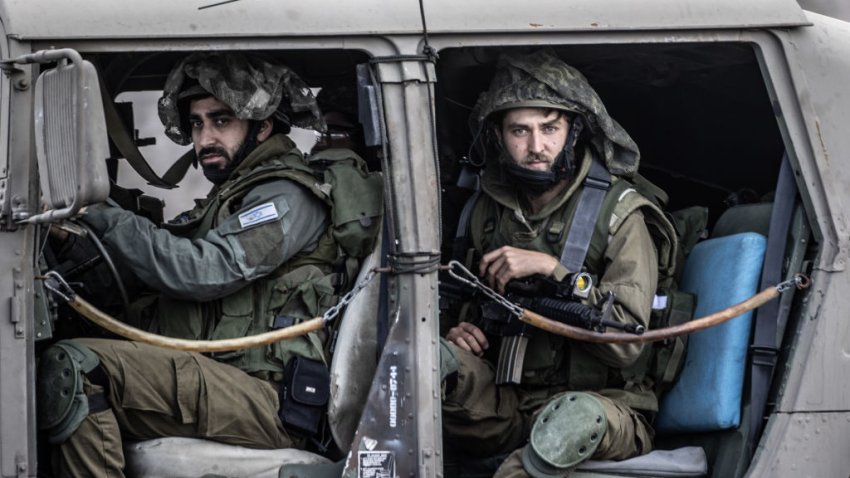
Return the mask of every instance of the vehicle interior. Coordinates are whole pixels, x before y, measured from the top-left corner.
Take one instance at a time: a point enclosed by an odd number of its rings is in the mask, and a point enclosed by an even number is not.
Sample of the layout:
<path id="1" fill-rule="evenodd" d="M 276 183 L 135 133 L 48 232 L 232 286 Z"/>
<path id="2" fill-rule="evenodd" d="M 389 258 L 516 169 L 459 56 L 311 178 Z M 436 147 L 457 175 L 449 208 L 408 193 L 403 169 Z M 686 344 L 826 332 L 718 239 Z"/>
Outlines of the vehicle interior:
<path id="1" fill-rule="evenodd" d="M 782 112 L 771 97 L 769 82 L 761 65 L 757 46 L 747 43 L 710 43 L 571 45 L 550 45 L 557 55 L 582 72 L 602 98 L 608 110 L 641 147 L 640 173 L 669 194 L 669 212 L 697 205 L 708 208 L 708 226 L 700 238 L 724 250 L 735 249 L 742 255 L 728 258 L 730 269 L 704 266 L 715 263 L 714 251 L 696 251 L 690 288 L 707 297 L 719 286 L 726 287 L 719 302 L 705 301 L 703 313 L 715 312 L 710 307 L 726 307 L 749 296 L 742 292 L 760 290 L 765 244 L 744 247 L 740 242 L 724 242 L 724 237 L 752 233 L 768 237 L 783 157 L 794 157 L 782 135 Z M 467 119 L 479 93 L 487 88 L 499 55 L 513 46 L 443 48 L 436 61 L 435 107 L 442 210 L 443 256 L 449 258 L 462 207 L 472 192 L 464 176 L 481 160 Z M 265 456 L 275 465 L 248 473 L 253 476 L 276 476 L 280 464 L 336 461 L 343 458 L 354 435 L 389 324 L 379 313 L 378 284 L 375 280 L 362 301 L 351 305 L 343 318 L 336 350 L 341 351 L 332 365 L 331 434 L 304 454 Z M 739 419 L 711 425 L 680 423 L 676 417 L 656 437 L 657 450 L 687 450 L 669 459 L 697 462 L 676 476 L 742 477 L 758 441 L 750 425 L 749 367 L 745 359 L 750 340 L 734 344 L 729 366 L 737 370 L 738 382 L 720 386 L 739 389 L 732 397 Z M 83 54 L 97 67 L 112 98 L 123 93 L 160 90 L 170 69 L 185 51 Z M 369 63 L 368 53 L 350 50 L 293 50 L 264 52 L 291 66 L 314 89 L 357 84 L 356 65 Z M 805 190 L 791 192 L 790 226 L 771 235 L 788 239 L 777 261 L 782 278 L 808 269 L 818 250 L 802 205 Z M 780 348 L 775 377 L 782 377 L 783 362 L 793 344 L 803 293 L 783 296 L 776 334 Z M 475 460 L 452 455 L 448 448 L 444 459 L 445 476 L 491 476 L 499 459 Z M 168 441 L 138 445 L 138 476 L 156 476 L 153 466 L 177 467 L 181 457 L 164 458 Z M 53 322 L 52 338 L 103 333 L 90 326 L 71 325 L 67 310 L 61 307 Z M 206 456 L 199 447 L 196 452 L 180 452 L 207 461 L 235 457 L 234 470 L 259 462 L 254 455 L 207 448 Z M 155 110 L 155 104 L 118 105 L 124 122 L 139 146 L 151 145 L 152 139 L 134 134 L 133 110 Z M 700 357 L 688 355 L 682 376 L 697 384 L 701 383 Z M 621 476 L 636 472 L 631 468 L 609 468 L 587 468 L 595 476 Z M 119 170 L 130 169 L 113 144 L 110 175 L 117 180 Z M 158 219 L 156 201 L 150 202 L 133 192 L 136 204 L 152 204 L 145 214 Z M 768 413 L 783 383 L 774 379 L 764 414 Z M 710 354 L 716 346 L 726 347 L 724 337 L 713 337 L 704 346 Z M 740 272 L 732 267 L 754 254 L 760 257 Z M 725 334 L 750 334 L 750 316 L 743 325 Z M 688 447 L 696 447 L 704 453 L 690 458 Z M 363 268 L 380 260 L 380 249 Z M 158 192 L 150 187 L 144 194 L 157 197 Z M 728 293 L 741 281 L 738 294 Z M 691 389 L 684 391 L 681 400 L 686 400 Z M 708 268 L 714 275 L 699 275 Z M 379 160 L 369 163 L 379 169 Z M 168 141 L 162 134 L 156 141 Z M 375 159 L 382 153 L 372 150 Z"/>
<path id="2" fill-rule="evenodd" d="M 769 82 L 760 66 L 757 47 L 747 43 L 697 43 L 687 44 L 576 45 L 550 46 L 562 60 L 580 70 L 599 94 L 611 116 L 627 130 L 641 150 L 639 173 L 669 194 L 668 212 L 695 206 L 708 208 L 708 226 L 699 236 L 705 247 L 695 247 L 680 286 L 697 294 L 696 318 L 717 311 L 749 296 L 732 293 L 759 290 L 763 251 L 734 242 L 750 233 L 768 237 L 772 207 L 786 147 L 781 132 L 782 113 L 768 95 Z M 758 443 L 749 426 L 749 368 L 746 359 L 749 340 L 731 345 L 728 336 L 708 338 L 701 331 L 689 338 L 689 350 L 680 380 L 668 394 L 673 400 L 661 400 L 662 414 L 687 416 L 672 426 L 666 416 L 656 438 L 656 449 L 681 451 L 673 461 L 686 464 L 692 445 L 705 451 L 705 464 L 689 470 L 678 469 L 679 476 L 742 476 L 751 459 L 750 443 Z M 463 204 L 472 192 L 467 172 L 482 161 L 467 119 L 479 93 L 487 88 L 499 55 L 510 48 L 502 46 L 441 49 L 437 67 L 436 102 L 443 200 L 442 204 L 444 257 L 450 253 Z M 690 400 L 715 384 L 695 362 L 716 360 L 715 354 L 737 349 L 729 367 L 738 374 L 738 379 L 721 387 L 743 391 L 730 401 L 743 415 L 739 423 L 689 423 L 688 414 L 700 412 L 672 402 Z M 784 275 L 808 269 L 818 247 L 812 240 L 799 195 L 785 188 L 781 194 L 792 196 L 793 222 L 773 236 L 787 236 L 788 246 L 780 256 Z M 453 456 L 447 446 L 446 469 L 447 476 L 490 476 L 495 468 L 490 460 L 472 461 Z M 673 472 L 669 467 L 638 463 L 621 466 L 588 466 L 586 472 L 633 475 Z M 792 346 L 796 321 L 790 297 L 784 297 L 777 336 L 781 341 L 783 354 Z M 742 320 L 736 332 L 721 331 L 719 335 L 750 334 L 749 315 Z M 733 277 L 742 282 L 724 284 L 720 300 L 712 304 L 712 289 Z M 707 251 L 713 248 L 736 250 L 739 255 L 724 262 L 722 251 Z M 750 272 L 734 267 L 754 256 L 757 260 Z M 769 399 L 767 412 L 780 387 L 776 380 Z M 781 376 L 782 355 L 776 376 Z M 516 46 L 521 51 L 535 48 Z M 798 305 L 802 294 L 793 301 Z"/>

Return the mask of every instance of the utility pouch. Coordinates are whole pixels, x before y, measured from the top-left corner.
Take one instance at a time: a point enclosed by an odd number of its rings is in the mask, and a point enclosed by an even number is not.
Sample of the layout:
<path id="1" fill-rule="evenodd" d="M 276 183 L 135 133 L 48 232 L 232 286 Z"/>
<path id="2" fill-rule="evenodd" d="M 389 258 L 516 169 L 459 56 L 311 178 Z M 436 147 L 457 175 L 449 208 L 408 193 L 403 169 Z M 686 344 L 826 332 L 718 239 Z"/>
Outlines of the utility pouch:
<path id="1" fill-rule="evenodd" d="M 288 363 L 284 371 L 284 376 L 279 393 L 280 397 L 280 403 L 279 416 L 285 427 L 306 436 L 312 436 L 317 434 L 329 399 L 330 389 L 330 376 L 328 368 L 323 362 L 295 355 Z"/>
<path id="2" fill-rule="evenodd" d="M 654 378 L 657 392 L 660 393 L 669 390 L 676 381 L 685 361 L 685 352 L 687 345 L 687 335 L 683 335 L 651 344 L 655 352 L 650 367 L 650 372 Z M 693 318 L 697 298 L 692 294 L 679 290 L 671 289 L 664 291 L 664 295 L 656 295 L 653 306 L 650 322 L 650 329 L 660 329 L 684 324 Z"/>

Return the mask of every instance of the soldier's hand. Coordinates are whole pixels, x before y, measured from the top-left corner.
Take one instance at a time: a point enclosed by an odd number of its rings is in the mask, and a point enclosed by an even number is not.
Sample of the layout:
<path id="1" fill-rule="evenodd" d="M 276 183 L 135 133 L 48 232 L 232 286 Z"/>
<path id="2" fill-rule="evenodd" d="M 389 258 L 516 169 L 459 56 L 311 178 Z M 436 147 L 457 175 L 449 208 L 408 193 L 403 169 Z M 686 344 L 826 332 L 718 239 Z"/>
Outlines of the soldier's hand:
<path id="1" fill-rule="evenodd" d="M 445 339 L 463 349 L 471 352 L 480 357 L 485 350 L 489 348 L 489 344 L 484 334 L 479 328 L 472 324 L 467 322 L 462 322 L 457 326 L 451 328 L 446 335 Z"/>
<path id="2" fill-rule="evenodd" d="M 481 260 L 479 274 L 488 281 L 490 287 L 504 293 L 506 284 L 511 280 L 530 276 L 534 274 L 551 275 L 559 263 L 558 259 L 546 253 L 521 249 L 509 246 L 504 246 L 484 255 Z"/>

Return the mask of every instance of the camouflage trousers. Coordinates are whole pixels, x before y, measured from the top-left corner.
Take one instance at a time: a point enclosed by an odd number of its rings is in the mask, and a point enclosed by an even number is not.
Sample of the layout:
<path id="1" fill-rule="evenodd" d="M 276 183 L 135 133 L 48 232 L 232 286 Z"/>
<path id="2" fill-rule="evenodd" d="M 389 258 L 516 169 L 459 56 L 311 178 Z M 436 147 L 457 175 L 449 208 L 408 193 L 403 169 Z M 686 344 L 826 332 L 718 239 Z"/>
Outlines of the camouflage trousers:
<path id="1" fill-rule="evenodd" d="M 55 458 L 59 476 L 122 477 L 125 464 L 121 440 L 142 440 L 171 436 L 203 438 L 234 445 L 264 449 L 287 448 L 294 446 L 293 440 L 283 428 L 277 414 L 279 402 L 276 387 L 271 383 L 251 376 L 234 367 L 221 363 L 199 354 L 169 350 L 133 342 L 98 339 L 74 339 L 78 343 L 85 345 L 98 355 L 109 382 L 106 393 L 110 408 L 89 415 L 73 435 L 59 446 Z M 103 392 L 102 388 L 84 379 L 84 389 L 88 395 Z"/>
<path id="2" fill-rule="evenodd" d="M 510 453 L 494 476 L 500 478 L 528 477 L 521 464 L 521 449 L 527 442 L 538 410 L 567 391 L 556 389 L 537 389 L 531 390 L 509 386 L 496 386 L 493 367 L 487 362 L 466 351 L 454 347 L 458 367 L 457 386 L 443 399 L 443 434 L 446 448 L 472 458 L 483 458 Z M 607 420 L 607 430 L 592 458 L 598 460 L 621 460 L 651 452 L 654 432 L 642 414 L 610 398 L 594 393 L 605 409 Z"/>

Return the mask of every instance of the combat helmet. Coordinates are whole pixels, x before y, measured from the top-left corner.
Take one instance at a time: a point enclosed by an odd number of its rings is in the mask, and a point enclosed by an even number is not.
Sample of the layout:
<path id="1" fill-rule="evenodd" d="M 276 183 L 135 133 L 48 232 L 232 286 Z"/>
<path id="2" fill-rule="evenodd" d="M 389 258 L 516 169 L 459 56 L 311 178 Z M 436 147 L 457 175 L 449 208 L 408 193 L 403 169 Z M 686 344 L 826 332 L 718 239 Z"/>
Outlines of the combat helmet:
<path id="1" fill-rule="evenodd" d="M 237 118 L 259 121 L 270 118 L 274 120 L 278 131 L 288 132 L 291 126 L 324 131 L 325 124 L 315 98 L 307 84 L 288 67 L 256 54 L 251 55 L 238 52 L 203 52 L 189 55 L 174 67 L 167 77 L 162 96 L 158 102 L 158 112 L 167 136 L 177 144 L 188 145 L 191 141 L 186 105 L 189 99 L 203 95 L 211 95 L 230 107 Z"/>
<path id="2" fill-rule="evenodd" d="M 576 69 L 566 64 L 550 50 L 539 50 L 532 53 L 520 52 L 507 53 L 501 56 L 497 64 L 497 70 L 487 91 L 480 95 L 470 117 L 470 125 L 476 138 L 490 128 L 501 126 L 495 123 L 505 110 L 524 107 L 549 108 L 565 111 L 571 122 L 570 135 L 567 140 L 564 151 L 558 157 L 550 172 L 544 173 L 506 166 L 507 172 L 521 181 L 541 184 L 559 180 L 570 172 L 575 143 L 580 141 L 588 147 L 593 148 L 611 173 L 629 178 L 637 172 L 640 154 L 637 146 L 628 134 L 608 113 L 601 99 L 583 75 Z"/>

